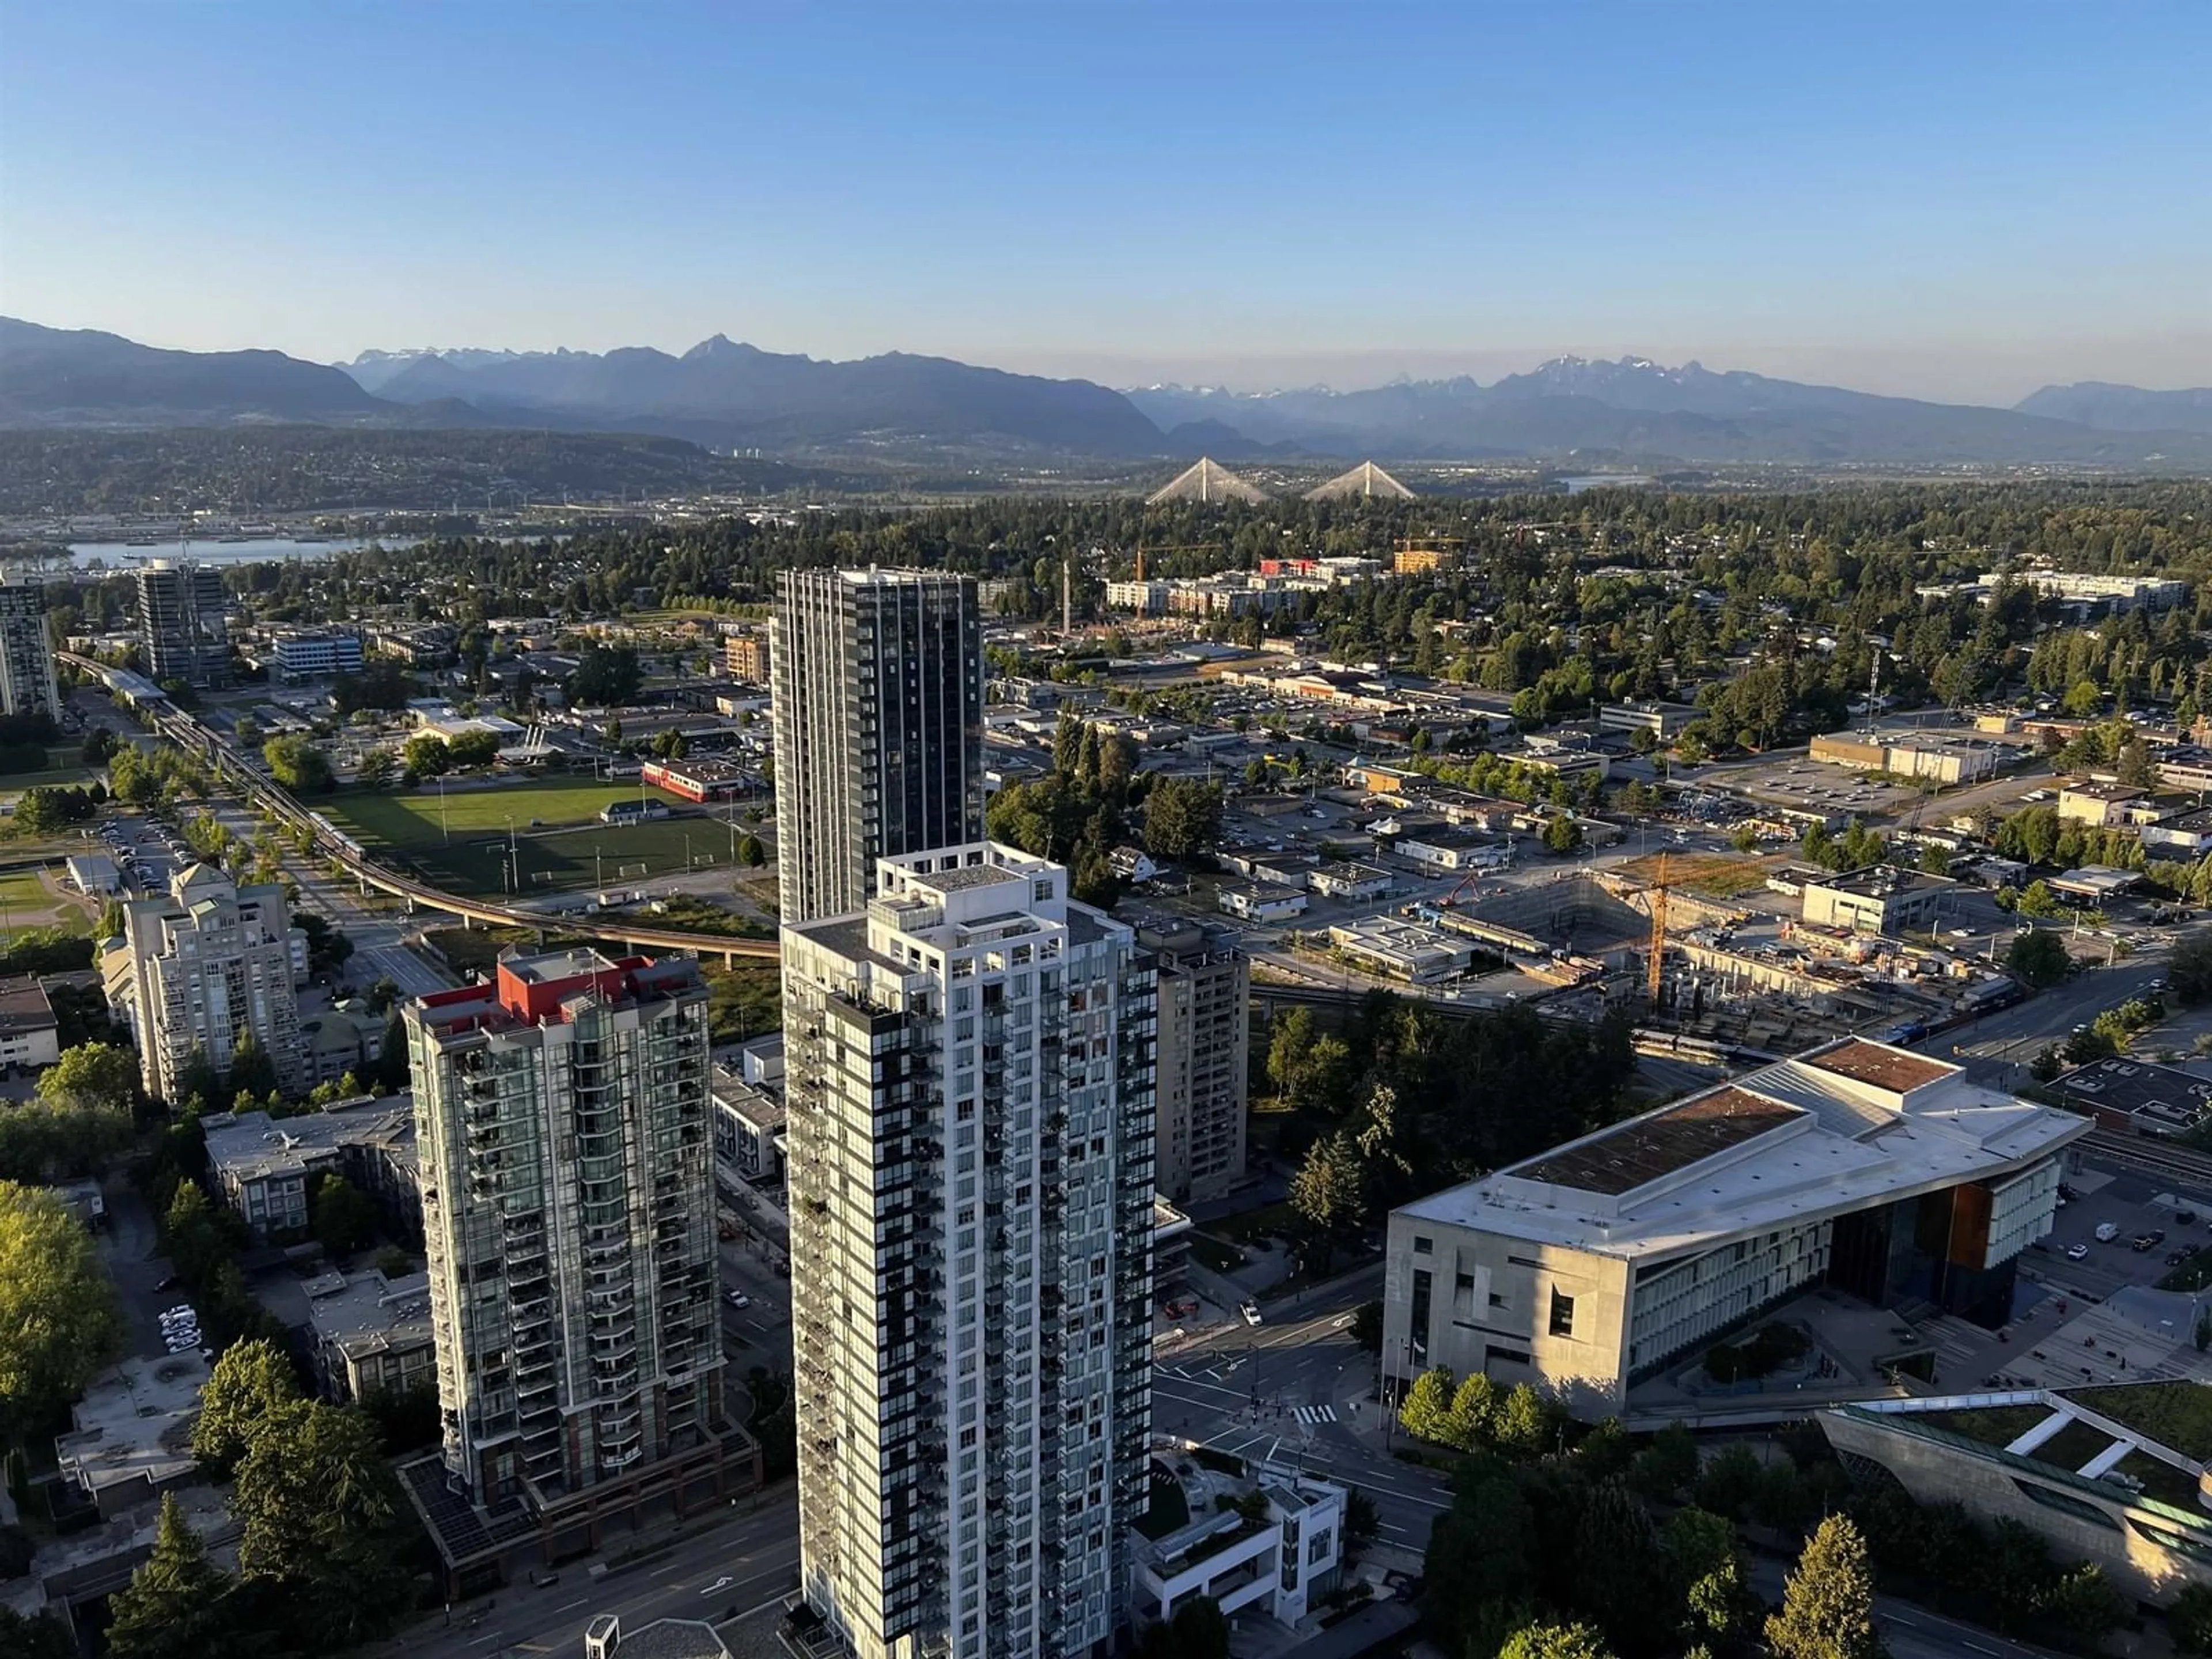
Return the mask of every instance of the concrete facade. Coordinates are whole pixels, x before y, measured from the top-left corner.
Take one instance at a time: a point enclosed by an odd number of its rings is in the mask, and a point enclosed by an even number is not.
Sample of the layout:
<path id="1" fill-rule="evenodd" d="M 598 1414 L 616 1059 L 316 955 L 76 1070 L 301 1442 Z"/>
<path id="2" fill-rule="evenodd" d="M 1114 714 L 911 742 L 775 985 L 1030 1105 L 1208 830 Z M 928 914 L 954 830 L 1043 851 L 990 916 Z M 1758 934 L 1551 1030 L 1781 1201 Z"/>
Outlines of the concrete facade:
<path id="1" fill-rule="evenodd" d="M 1065 1659 L 1107 1650 L 1124 1620 L 1132 1564 L 1127 1530 L 1147 1504 L 1152 1290 L 1155 974 L 1129 927 L 1067 897 L 1066 869 L 1010 848 L 980 842 L 883 860 L 866 911 L 782 930 L 802 1583 L 808 1601 L 860 1659 Z"/>
<path id="2" fill-rule="evenodd" d="M 1229 1191 L 1244 1176 L 1249 1075 L 1250 964 L 1225 933 L 1188 924 L 1164 927 L 1139 926 L 1139 942 L 1153 951 L 1158 974 L 1158 1110 L 1155 1137 L 1158 1191 L 1177 1202 L 1211 1200 Z"/>
<path id="3" fill-rule="evenodd" d="M 2056 1203 L 2058 1150 L 2091 1128 L 2087 1119 L 1974 1086 L 1958 1066 L 1850 1037 L 1645 1114 L 1478 1181 L 1400 1207 L 1389 1219 L 1382 1371 L 1405 1380 L 1435 1367 L 1543 1386 L 1577 1415 L 1593 1419 L 1620 1411 L 1629 1385 L 1802 1288 L 1824 1282 L 1879 1303 L 1910 1295 L 1984 1322 L 2006 1316 L 2018 1254 L 2049 1230 Z"/>
<path id="4" fill-rule="evenodd" d="M 45 714 L 58 717 L 62 706 L 57 684 L 52 648 L 47 629 L 44 587 L 38 584 L 0 583 L 0 715 Z"/>
<path id="5" fill-rule="evenodd" d="M 289 1097 L 304 1092 L 304 1072 L 289 910 L 284 887 L 273 884 L 240 887 L 211 865 L 194 862 L 173 877 L 169 896 L 131 902 L 123 907 L 125 931 L 100 958 L 109 1004 L 125 1018 L 140 1054 L 143 1085 L 151 1097 L 176 1104 L 175 1086 L 198 1052 L 220 1076 L 228 1071 L 239 1044 L 250 1034 L 274 1064 L 280 1089 Z"/>
<path id="6" fill-rule="evenodd" d="M 706 987 L 690 959 L 613 958 L 579 950 L 501 961 L 495 982 L 428 995 L 406 1005 L 446 1468 L 481 1505 L 518 1496 L 539 1507 L 714 1441 L 722 1419 L 723 1357 L 710 1146 Z"/>
<path id="7" fill-rule="evenodd" d="M 1956 1502 L 1986 1522 L 2011 1520 L 2047 1540 L 2057 1557 L 2095 1563 L 2128 1599 L 2165 1605 L 2192 1585 L 2212 1589 L 2212 1515 L 2206 1512 L 2202 1462 L 2129 1429 L 2099 1409 L 2097 1388 L 2058 1394 L 2025 1391 L 1870 1404 L 1822 1412 L 1816 1420 L 1847 1469 L 1862 1480 L 1893 1480 L 1922 1504 Z M 1940 1424 L 1947 1413 L 2011 1409 L 2028 1417 L 2028 1407 L 2049 1407 L 2052 1414 L 2007 1447 L 1990 1445 Z M 2037 1456 L 2069 1421 L 2084 1423 L 2107 1433 L 2107 1449 L 2078 1468 Z M 2130 1488 L 2130 1466 L 2159 1481 L 2160 1496 Z M 2177 1381 L 2149 1386 L 2202 1390 L 2196 1381 Z M 2182 1494 L 2193 1486 L 2193 1503 Z"/>

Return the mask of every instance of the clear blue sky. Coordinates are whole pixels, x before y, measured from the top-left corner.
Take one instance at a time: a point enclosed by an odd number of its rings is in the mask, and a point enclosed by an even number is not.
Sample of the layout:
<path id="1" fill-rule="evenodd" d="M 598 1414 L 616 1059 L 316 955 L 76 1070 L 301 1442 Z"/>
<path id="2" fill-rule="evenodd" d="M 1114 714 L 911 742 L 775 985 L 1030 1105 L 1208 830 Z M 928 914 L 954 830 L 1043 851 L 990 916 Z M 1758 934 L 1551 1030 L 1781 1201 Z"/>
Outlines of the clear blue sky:
<path id="1" fill-rule="evenodd" d="M 690 4 L 670 0 L 0 0 L 0 312 L 196 349 L 263 344 L 327 361 L 372 346 L 684 347 L 714 332 L 830 357 L 900 348 L 1111 381 L 1370 384 L 1399 373 L 1495 374 L 1560 352 L 1683 358 L 1924 395 L 2008 401 L 2048 379 L 2212 384 L 2212 5 L 2004 3 L 1316 3 Z"/>

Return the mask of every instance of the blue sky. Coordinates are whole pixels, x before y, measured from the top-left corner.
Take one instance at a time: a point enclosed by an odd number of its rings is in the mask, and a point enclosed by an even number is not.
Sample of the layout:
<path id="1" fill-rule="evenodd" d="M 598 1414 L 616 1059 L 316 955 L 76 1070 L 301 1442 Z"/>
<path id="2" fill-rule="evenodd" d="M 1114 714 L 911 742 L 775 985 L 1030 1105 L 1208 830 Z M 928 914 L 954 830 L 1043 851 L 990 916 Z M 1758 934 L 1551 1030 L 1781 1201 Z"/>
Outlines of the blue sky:
<path id="1" fill-rule="evenodd" d="M 838 358 L 897 348 L 1128 385 L 1166 377 L 1250 386 L 1471 371 L 1485 380 L 1560 352 L 1682 358 L 1916 394 L 2008 402 L 2048 379 L 2212 384 L 2212 149 L 2206 123 L 2212 6 L 2007 4 L 687 4 L 671 0 L 0 1 L 0 311 L 193 349 L 266 345 L 324 360 L 400 345 L 684 347 L 712 333 Z"/>

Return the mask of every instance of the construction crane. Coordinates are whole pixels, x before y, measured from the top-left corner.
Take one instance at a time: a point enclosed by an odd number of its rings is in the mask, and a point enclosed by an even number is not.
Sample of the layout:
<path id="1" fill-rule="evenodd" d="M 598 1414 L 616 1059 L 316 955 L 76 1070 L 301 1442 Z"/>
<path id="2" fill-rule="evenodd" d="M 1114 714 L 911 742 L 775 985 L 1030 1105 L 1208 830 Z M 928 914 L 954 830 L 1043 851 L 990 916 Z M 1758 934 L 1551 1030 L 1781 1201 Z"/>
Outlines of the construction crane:
<path id="1" fill-rule="evenodd" d="M 1647 991 L 1650 1007 L 1655 1013 L 1660 1010 L 1663 985 L 1663 969 L 1668 907 L 1668 854 L 1661 852 L 1657 878 L 1651 894 L 1651 930 L 1650 944 Z"/>

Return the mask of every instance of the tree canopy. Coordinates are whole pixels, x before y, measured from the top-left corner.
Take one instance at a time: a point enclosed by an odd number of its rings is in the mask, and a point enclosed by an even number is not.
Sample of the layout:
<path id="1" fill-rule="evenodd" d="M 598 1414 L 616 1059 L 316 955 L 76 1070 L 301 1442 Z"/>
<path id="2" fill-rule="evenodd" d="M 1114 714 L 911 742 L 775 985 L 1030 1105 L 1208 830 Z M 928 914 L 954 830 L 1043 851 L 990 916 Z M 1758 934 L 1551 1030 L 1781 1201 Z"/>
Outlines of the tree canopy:
<path id="1" fill-rule="evenodd" d="M 54 1193 L 0 1180 L 0 1414 L 18 1435 L 75 1399 L 96 1373 L 120 1351 L 124 1327 L 116 1293 L 89 1237 Z"/>

